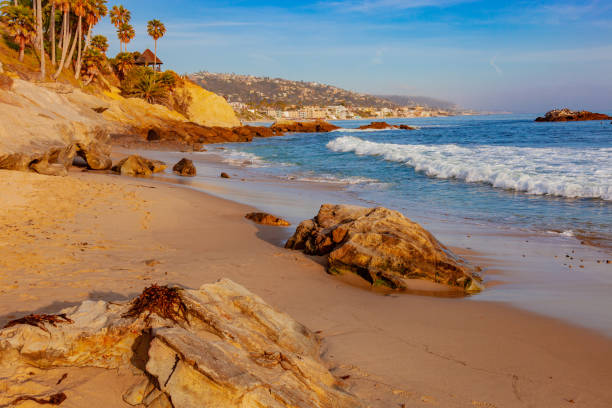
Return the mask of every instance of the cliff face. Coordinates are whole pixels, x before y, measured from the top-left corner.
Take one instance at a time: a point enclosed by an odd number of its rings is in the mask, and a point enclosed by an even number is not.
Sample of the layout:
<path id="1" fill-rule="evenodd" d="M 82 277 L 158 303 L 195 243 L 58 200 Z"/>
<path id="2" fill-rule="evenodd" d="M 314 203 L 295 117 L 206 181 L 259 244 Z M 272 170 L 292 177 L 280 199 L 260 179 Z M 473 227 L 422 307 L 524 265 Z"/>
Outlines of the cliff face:
<path id="1" fill-rule="evenodd" d="M 215 126 L 220 127 L 236 127 L 241 125 L 233 109 L 224 98 L 212 92 L 208 91 L 197 85 L 187 80 L 185 83 L 185 88 L 192 97 L 192 102 L 189 109 L 188 116 L 191 121 L 201 125 L 211 127 Z"/>

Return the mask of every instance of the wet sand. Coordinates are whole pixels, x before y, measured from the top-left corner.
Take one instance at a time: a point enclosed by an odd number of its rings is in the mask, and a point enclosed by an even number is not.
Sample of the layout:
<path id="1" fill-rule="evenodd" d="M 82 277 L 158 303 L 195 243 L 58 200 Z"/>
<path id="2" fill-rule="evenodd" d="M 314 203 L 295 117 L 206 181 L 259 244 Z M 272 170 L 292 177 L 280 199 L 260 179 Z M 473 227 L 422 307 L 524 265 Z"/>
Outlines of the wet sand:
<path id="1" fill-rule="evenodd" d="M 53 178 L 31 174 L 0 171 L 0 227 L 3 238 L 0 244 L 0 325 L 30 312 L 53 312 L 86 299 L 125 300 L 152 283 L 197 287 L 225 276 L 241 284 L 321 335 L 324 360 L 337 376 L 346 376 L 347 387 L 374 407 L 531 407 L 608 407 L 612 405 L 612 340 L 595 332 L 493 302 L 396 294 L 374 293 L 326 274 L 320 260 L 283 249 L 278 245 L 294 228 L 259 227 L 244 219 L 250 207 L 176 185 L 151 180 L 75 172 L 66 178 Z M 70 370 L 69 380 L 61 385 L 69 398 L 61 406 L 79 407 L 86 398 L 90 407 L 122 406 L 119 397 L 135 378 L 131 371 Z M 60 377 L 62 370 L 55 370 L 44 375 Z"/>

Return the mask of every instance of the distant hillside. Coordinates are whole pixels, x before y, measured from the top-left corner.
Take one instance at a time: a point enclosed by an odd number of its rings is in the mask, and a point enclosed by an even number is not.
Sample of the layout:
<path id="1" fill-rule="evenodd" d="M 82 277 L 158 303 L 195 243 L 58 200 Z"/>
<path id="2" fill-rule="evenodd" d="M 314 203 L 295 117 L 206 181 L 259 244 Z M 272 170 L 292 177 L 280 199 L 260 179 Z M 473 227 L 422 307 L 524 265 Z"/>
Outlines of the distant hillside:
<path id="1" fill-rule="evenodd" d="M 413 96 L 391 95 L 377 95 L 377 97 L 390 101 L 398 105 L 403 106 L 421 106 L 428 107 L 433 109 L 437 109 L 453 111 L 460 109 L 456 104 L 451 102 L 424 96 Z"/>
<path id="2" fill-rule="evenodd" d="M 191 79 L 208 90 L 224 96 L 229 101 L 255 105 L 263 103 L 281 108 L 288 105 L 305 106 L 324 106 L 343 105 L 357 107 L 392 108 L 398 106 L 394 102 L 375 96 L 357 93 L 332 86 L 313 82 L 293 81 L 277 78 L 260 77 L 241 75 L 200 72 L 192 75 Z"/>

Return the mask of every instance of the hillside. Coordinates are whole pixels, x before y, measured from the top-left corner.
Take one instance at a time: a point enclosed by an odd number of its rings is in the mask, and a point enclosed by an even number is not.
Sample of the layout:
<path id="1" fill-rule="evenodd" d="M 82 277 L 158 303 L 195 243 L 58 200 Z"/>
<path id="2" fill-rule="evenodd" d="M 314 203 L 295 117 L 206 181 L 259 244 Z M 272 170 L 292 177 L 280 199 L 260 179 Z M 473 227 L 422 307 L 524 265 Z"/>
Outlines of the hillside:
<path id="1" fill-rule="evenodd" d="M 280 108 L 293 105 L 298 106 L 324 106 L 343 105 L 356 107 L 383 108 L 392 108 L 398 106 L 394 102 L 375 96 L 357 93 L 332 86 L 314 82 L 292 81 L 284 79 L 219 73 L 200 72 L 192 75 L 191 79 L 205 88 L 213 92 L 224 96 L 229 102 L 253 105 L 259 105 L 263 104 Z"/>
<path id="2" fill-rule="evenodd" d="M 455 103 L 447 101 L 429 97 L 423 96 L 414 96 L 392 95 L 375 95 L 378 97 L 383 99 L 388 100 L 398 105 L 403 106 L 421 106 L 430 108 L 434 109 L 438 109 L 454 111 L 458 110 L 459 108 Z"/>

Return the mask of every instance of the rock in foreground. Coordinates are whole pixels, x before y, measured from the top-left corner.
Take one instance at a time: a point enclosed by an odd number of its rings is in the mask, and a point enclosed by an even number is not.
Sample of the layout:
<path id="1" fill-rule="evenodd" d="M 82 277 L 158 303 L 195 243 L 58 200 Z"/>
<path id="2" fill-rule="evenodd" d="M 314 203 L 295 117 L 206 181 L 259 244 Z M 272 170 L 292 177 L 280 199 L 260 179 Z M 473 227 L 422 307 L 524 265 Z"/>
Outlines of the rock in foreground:
<path id="1" fill-rule="evenodd" d="M 267 213 L 259 212 L 253 212 L 248 214 L 244 217 L 256 223 L 264 225 L 279 226 L 290 226 L 291 224 L 287 221 L 283 219 Z"/>
<path id="2" fill-rule="evenodd" d="M 557 109 L 547 112 L 544 117 L 539 117 L 534 121 L 539 122 L 555 122 L 578 121 L 603 120 L 611 120 L 612 117 L 604 114 L 585 111 L 572 111 L 566 108 L 564 109 Z"/>
<path id="3" fill-rule="evenodd" d="M 301 250 L 310 255 L 327 255 L 329 272 L 333 274 L 354 273 L 374 285 L 381 285 L 396 289 L 409 288 L 409 280 L 420 279 L 442 284 L 469 292 L 477 292 L 482 290 L 481 279 L 469 266 L 459 259 L 440 243 L 427 231 L 398 212 L 383 208 L 368 208 L 355 206 L 323 204 L 315 218 L 302 222 L 297 228 L 295 233 L 286 244 L 287 248 Z"/>
<path id="4" fill-rule="evenodd" d="M 196 169 L 191 160 L 184 158 L 177 163 L 173 167 L 173 172 L 179 175 L 187 177 L 192 177 L 196 175 Z"/>
<path id="5" fill-rule="evenodd" d="M 6 406 L 17 399 L 35 391 L 37 395 L 52 395 L 62 391 L 62 385 L 54 385 L 46 389 L 33 378 L 24 379 L 22 373 L 26 368 L 46 369 L 57 367 L 95 367 L 113 369 L 132 364 L 143 371 L 143 382 L 124 392 L 124 400 L 132 405 L 185 408 L 198 407 L 292 407 L 348 408 L 363 406 L 356 398 L 340 388 L 340 383 L 321 363 L 318 340 L 312 332 L 285 314 L 276 311 L 261 299 L 228 279 L 193 290 L 153 286 L 146 289 L 141 296 L 127 304 L 87 301 L 78 306 L 63 310 L 59 316 L 30 317 L 29 324 L 16 323 L 0 331 L 0 376 L 4 382 L 0 399 L 0 406 Z"/>

